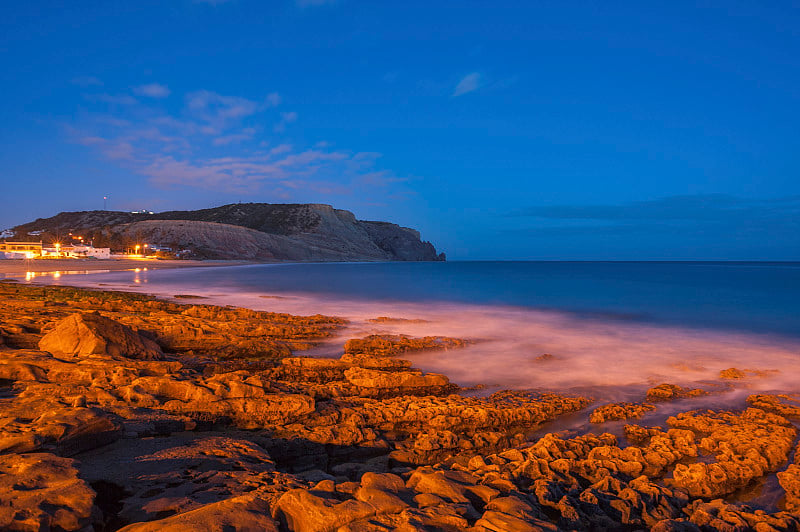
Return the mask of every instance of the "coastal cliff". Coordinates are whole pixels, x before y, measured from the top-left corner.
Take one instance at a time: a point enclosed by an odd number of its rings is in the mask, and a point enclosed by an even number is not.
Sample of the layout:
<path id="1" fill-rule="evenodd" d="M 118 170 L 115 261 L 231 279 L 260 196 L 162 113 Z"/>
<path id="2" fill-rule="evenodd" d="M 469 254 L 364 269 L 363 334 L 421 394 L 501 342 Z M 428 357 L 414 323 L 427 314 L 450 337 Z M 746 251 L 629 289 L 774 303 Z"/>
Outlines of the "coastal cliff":
<path id="1" fill-rule="evenodd" d="M 141 242 L 177 251 L 184 250 L 191 258 L 284 261 L 442 261 L 446 259 L 430 242 L 422 241 L 418 231 L 387 222 L 357 220 L 352 212 L 321 204 L 287 204 L 243 203 L 193 211 L 170 211 L 152 214 L 105 211 L 64 212 L 49 218 L 39 219 L 13 228 L 16 239 L 29 239 L 33 236 L 46 236 L 57 239 L 69 234 L 79 234 L 93 241 L 95 246 L 121 250 Z"/>

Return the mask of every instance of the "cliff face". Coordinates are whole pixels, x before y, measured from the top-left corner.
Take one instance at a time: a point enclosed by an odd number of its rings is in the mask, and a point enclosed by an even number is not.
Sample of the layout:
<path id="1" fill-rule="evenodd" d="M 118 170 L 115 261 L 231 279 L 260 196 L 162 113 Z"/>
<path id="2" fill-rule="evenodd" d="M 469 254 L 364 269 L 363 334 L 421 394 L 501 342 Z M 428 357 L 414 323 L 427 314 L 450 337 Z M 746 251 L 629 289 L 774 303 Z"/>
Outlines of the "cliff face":
<path id="1" fill-rule="evenodd" d="M 172 211 L 150 214 L 102 211 L 68 212 L 15 227 L 16 239 L 30 239 L 30 232 L 41 232 L 45 239 L 59 239 L 70 233 L 93 239 L 95 245 L 123 249 L 137 243 L 170 247 L 174 250 L 190 250 L 193 257 L 213 259 L 239 259 L 293 261 L 440 261 L 445 259 L 444 254 L 439 254 L 431 243 L 421 241 L 419 232 L 386 222 L 360 221 L 351 212 L 320 204 L 279 204 L 250 203 L 225 205 L 216 208 L 193 211 Z"/>

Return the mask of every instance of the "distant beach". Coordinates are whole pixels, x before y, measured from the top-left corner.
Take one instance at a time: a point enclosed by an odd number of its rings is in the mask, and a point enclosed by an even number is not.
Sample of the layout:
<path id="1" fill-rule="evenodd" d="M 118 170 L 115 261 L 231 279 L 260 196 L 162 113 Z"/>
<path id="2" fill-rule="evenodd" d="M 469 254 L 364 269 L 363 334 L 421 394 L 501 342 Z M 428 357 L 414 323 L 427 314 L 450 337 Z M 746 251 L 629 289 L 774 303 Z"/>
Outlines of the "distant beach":
<path id="1" fill-rule="evenodd" d="M 10 259 L 8 260 L 0 260 L 0 278 L 25 277 L 27 273 L 60 274 L 129 271 L 138 269 L 167 269 L 243 265 L 252 263 L 245 261 L 219 261 L 140 259 L 36 259 L 28 260 Z"/>

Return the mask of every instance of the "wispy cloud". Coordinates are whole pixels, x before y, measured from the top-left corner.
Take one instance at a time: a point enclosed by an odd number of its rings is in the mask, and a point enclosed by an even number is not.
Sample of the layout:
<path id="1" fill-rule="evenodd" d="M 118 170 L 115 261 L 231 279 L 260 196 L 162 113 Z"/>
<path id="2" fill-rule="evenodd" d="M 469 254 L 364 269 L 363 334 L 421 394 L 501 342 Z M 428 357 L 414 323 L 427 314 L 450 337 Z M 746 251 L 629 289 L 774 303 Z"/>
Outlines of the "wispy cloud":
<path id="1" fill-rule="evenodd" d="M 226 145 L 238 143 L 252 139 L 256 132 L 256 128 L 245 128 L 240 133 L 225 135 L 216 138 L 211 142 L 215 146 L 226 146 Z"/>
<path id="2" fill-rule="evenodd" d="M 461 79 L 456 86 L 452 95 L 454 98 L 477 90 L 480 86 L 481 82 L 481 75 L 477 72 L 472 72 Z"/>
<path id="3" fill-rule="evenodd" d="M 133 90 L 137 95 L 160 99 L 168 97 L 171 93 L 171 92 L 167 86 L 157 83 L 151 83 L 135 87 Z"/>
<path id="4" fill-rule="evenodd" d="M 274 130 L 276 132 L 282 132 L 286 130 L 286 125 L 296 122 L 298 116 L 296 112 L 284 112 L 280 114 L 281 118 L 279 122 L 275 125 Z"/>
<path id="5" fill-rule="evenodd" d="M 265 100 L 266 104 L 269 106 L 279 106 L 282 100 L 280 96 L 277 92 L 273 92 L 273 93 L 268 94 Z"/>
<path id="6" fill-rule="evenodd" d="M 186 105 L 189 113 L 196 119 L 206 124 L 200 131 L 209 135 L 216 135 L 232 123 L 256 114 L 269 108 L 280 104 L 280 96 L 276 93 L 269 94 L 262 100 L 254 100 L 236 96 L 226 96 L 209 90 L 201 90 L 190 93 L 186 96 Z"/>
<path id="7" fill-rule="evenodd" d="M 334 149 L 326 142 L 309 143 L 310 147 L 296 146 L 284 138 L 286 126 L 299 120 L 295 111 L 279 111 L 280 97 L 276 92 L 259 98 L 225 95 L 209 90 L 199 90 L 182 95 L 184 108 L 171 114 L 146 100 L 138 101 L 129 95 L 128 105 L 102 109 L 89 115 L 88 119 L 75 126 L 75 140 L 120 165 L 147 177 L 150 184 L 162 188 L 191 187 L 247 194 L 267 191 L 275 198 L 303 200 L 309 191 L 334 194 L 351 194 L 358 190 L 380 191 L 385 197 L 406 181 L 390 171 L 376 166 L 381 154 Z M 107 95 L 95 95 L 89 101 L 111 103 Z M 125 95 L 111 97 L 120 102 Z M 135 93 L 146 95 L 140 86 Z"/>

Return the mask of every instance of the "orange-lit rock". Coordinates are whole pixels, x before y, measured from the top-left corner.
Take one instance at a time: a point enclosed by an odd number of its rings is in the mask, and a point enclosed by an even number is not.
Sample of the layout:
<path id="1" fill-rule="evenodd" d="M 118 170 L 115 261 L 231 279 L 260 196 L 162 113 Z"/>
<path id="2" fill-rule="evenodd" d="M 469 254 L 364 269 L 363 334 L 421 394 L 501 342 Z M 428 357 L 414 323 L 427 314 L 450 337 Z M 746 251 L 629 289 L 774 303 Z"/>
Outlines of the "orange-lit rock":
<path id="1" fill-rule="evenodd" d="M 92 523 L 99 518 L 99 512 L 95 505 L 95 493 L 85 481 L 79 478 L 75 461 L 46 453 L 33 453 L 29 454 L 0 456 L 0 530 L 9 531 L 80 531 L 91 530 Z"/>
<path id="2" fill-rule="evenodd" d="M 613 403 L 611 404 L 603 405 L 595 409 L 591 414 L 589 419 L 591 423 L 602 423 L 609 421 L 631 419 L 637 419 L 643 417 L 647 412 L 655 410 L 655 406 L 645 403 Z"/>
<path id="3" fill-rule="evenodd" d="M 97 355 L 115 357 L 123 357 L 150 360 L 158 360 L 164 358 L 161 349 L 156 343 L 132 330 L 128 327 L 96 313 L 75 313 L 58 322 L 52 330 L 43 337 L 39 343 L 39 348 L 60 357 L 87 357 Z"/>
<path id="4" fill-rule="evenodd" d="M 207 305 L 180 305 L 139 295 L 0 284 L 0 327 L 5 344 L 0 351 L 0 464 L 23 464 L 16 477 L 0 472 L 0 522 L 0 529 L 32 529 L 30 523 L 58 523 L 65 530 L 332 530 L 343 532 L 451 530 L 522 532 L 533 530 L 798 530 L 797 513 L 756 510 L 714 497 L 729 496 L 776 471 L 790 512 L 800 510 L 800 468 L 788 464 L 797 434 L 789 419 L 800 419 L 800 403 L 791 395 L 751 395 L 747 410 L 680 412 L 660 426 L 624 425 L 624 436 L 586 433 L 588 398 L 514 391 L 475 397 L 449 383 L 446 375 L 424 374 L 396 355 L 413 349 L 439 349 L 464 345 L 463 340 L 396 336 L 355 339 L 341 358 L 321 359 L 299 356 L 299 352 L 330 336 L 344 321 L 323 316 L 294 316 Z M 57 356 L 35 348 L 76 311 L 100 313 L 142 339 L 155 339 L 167 354 L 157 361 L 128 358 L 122 351 Z M 592 421 L 633 418 L 653 410 L 650 404 L 626 403 L 601 406 L 591 415 Z M 703 392 L 666 384 L 650 389 L 648 401 L 698 396 Z M 547 432 L 547 423 L 576 412 L 569 422 L 572 431 Z M 678 413 L 680 403 L 658 407 Z"/>
<path id="5" fill-rule="evenodd" d="M 411 351 L 446 349 L 466 346 L 468 341 L 461 339 L 438 336 L 431 336 L 416 338 L 403 335 L 372 335 L 364 338 L 348 340 L 344 346 L 345 355 L 368 355 L 378 357 L 394 356 Z"/>
<path id="6" fill-rule="evenodd" d="M 267 502 L 252 495 L 245 495 L 206 505 L 193 510 L 155 521 L 133 524 L 120 529 L 120 532 L 226 532 L 232 530 L 239 532 L 279 532 L 278 524 L 270 515 L 270 508 Z"/>
<path id="7" fill-rule="evenodd" d="M 665 383 L 649 389 L 646 395 L 647 401 L 654 402 L 658 402 L 669 401 L 681 398 L 692 397 L 696 397 L 708 395 L 708 392 L 700 389 L 693 389 L 685 388 L 672 384 Z"/>

